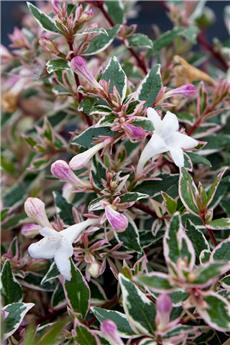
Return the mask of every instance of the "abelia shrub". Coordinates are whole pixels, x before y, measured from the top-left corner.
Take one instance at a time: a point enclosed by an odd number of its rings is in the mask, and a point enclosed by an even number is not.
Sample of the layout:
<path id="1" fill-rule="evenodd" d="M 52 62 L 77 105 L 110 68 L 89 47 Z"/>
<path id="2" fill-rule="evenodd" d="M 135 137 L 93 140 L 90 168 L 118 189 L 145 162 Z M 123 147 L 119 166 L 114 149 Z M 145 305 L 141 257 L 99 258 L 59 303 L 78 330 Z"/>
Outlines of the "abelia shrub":
<path id="1" fill-rule="evenodd" d="M 2 172 L 4 185 L 1 216 L 2 222 L 2 298 L 3 343 L 8 344 L 37 345 L 48 344 L 109 345 L 227 345 L 230 332 L 230 285 L 229 132 L 230 81 L 229 76 L 229 42 L 207 42 L 205 32 L 213 23 L 214 13 L 200 1 L 163 1 L 162 9 L 172 21 L 171 30 L 164 32 L 156 28 L 148 35 L 141 33 L 136 25 L 131 25 L 129 19 L 138 15 L 138 6 L 133 0 L 64 1 L 54 0 L 47 2 L 27 3 L 21 29 L 17 28 L 9 36 L 11 42 L 9 48 L 1 46 L 2 68 Z M 226 7 L 224 15 L 227 30 L 229 30 L 229 7 Z"/>

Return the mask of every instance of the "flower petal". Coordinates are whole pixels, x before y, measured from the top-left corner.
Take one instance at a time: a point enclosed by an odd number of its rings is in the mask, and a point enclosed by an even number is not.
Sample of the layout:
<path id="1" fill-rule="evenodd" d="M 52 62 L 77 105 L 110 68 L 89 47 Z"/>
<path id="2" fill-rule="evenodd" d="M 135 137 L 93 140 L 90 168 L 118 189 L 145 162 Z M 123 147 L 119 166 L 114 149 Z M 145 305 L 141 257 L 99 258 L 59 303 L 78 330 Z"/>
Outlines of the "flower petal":
<path id="1" fill-rule="evenodd" d="M 40 228 L 39 232 L 43 237 L 48 236 L 55 237 L 57 236 L 58 238 L 59 232 L 49 227 L 42 227 L 44 228 Z"/>
<path id="2" fill-rule="evenodd" d="M 162 122 L 161 118 L 155 109 L 149 107 L 147 110 L 147 115 L 148 119 L 152 122 L 153 125 L 155 130 L 160 130 L 162 125 Z"/>
<path id="3" fill-rule="evenodd" d="M 161 153 L 166 152 L 168 151 L 167 146 L 166 146 L 164 141 L 159 135 L 155 134 L 154 133 L 150 140 L 145 147 L 141 154 L 137 167 L 137 175 L 139 175 L 142 173 L 144 166 L 149 159 L 156 156 Z"/>
<path id="4" fill-rule="evenodd" d="M 166 135 L 168 136 L 170 132 L 171 133 L 175 131 L 178 131 L 179 127 L 179 124 L 177 116 L 169 111 L 167 111 L 165 116 L 164 117 L 162 121 L 162 132 Z"/>
<path id="5" fill-rule="evenodd" d="M 52 237 L 45 237 L 39 241 L 30 245 L 28 248 L 28 252 L 31 257 L 37 259 L 50 259 L 54 257 L 55 253 L 59 247 L 60 245 L 60 239 Z"/>
<path id="6" fill-rule="evenodd" d="M 62 231 L 61 230 L 61 234 L 67 241 L 68 239 L 69 243 L 73 243 L 80 235 L 85 229 L 91 225 L 96 224 L 98 221 L 95 219 L 89 219 L 87 220 L 74 225 L 70 226 Z"/>
<path id="7" fill-rule="evenodd" d="M 128 224 L 128 220 L 126 216 L 121 213 L 120 213 L 113 209 L 113 207 L 109 205 L 108 204 L 105 208 L 105 214 L 108 221 L 114 230 L 119 231 L 123 231 L 127 228 Z"/>
<path id="8" fill-rule="evenodd" d="M 193 138 L 188 136 L 188 135 L 177 132 L 172 134 L 172 145 L 175 146 L 180 147 L 184 149 L 191 149 L 197 146 L 198 145 L 198 141 Z"/>
<path id="9" fill-rule="evenodd" d="M 73 254 L 73 248 L 71 244 L 66 241 L 65 242 L 63 241 L 61 246 L 55 254 L 54 259 L 55 262 L 59 271 L 63 276 L 66 280 L 71 280 L 71 266 L 70 259 L 69 259 Z"/>
<path id="10" fill-rule="evenodd" d="M 71 169 L 76 170 L 80 169 L 86 166 L 94 155 L 107 144 L 104 142 L 101 143 L 97 144 L 92 147 L 89 149 L 81 153 L 76 155 L 70 160 L 69 165 Z"/>
<path id="11" fill-rule="evenodd" d="M 177 147 L 178 148 L 174 148 L 170 150 L 170 154 L 175 164 L 180 168 L 184 166 L 184 156 L 183 151 L 182 149 Z"/>

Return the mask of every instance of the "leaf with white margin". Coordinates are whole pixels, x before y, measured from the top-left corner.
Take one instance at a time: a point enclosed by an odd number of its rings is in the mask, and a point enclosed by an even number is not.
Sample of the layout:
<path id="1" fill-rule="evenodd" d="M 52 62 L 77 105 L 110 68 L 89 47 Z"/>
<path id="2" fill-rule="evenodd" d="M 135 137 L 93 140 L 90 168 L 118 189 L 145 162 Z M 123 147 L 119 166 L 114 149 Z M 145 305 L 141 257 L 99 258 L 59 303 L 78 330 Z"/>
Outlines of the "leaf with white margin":
<path id="1" fill-rule="evenodd" d="M 104 4 L 109 15 L 112 19 L 114 23 L 118 24 L 122 24 L 124 20 L 124 5 L 122 1 L 120 0 L 104 0 Z"/>
<path id="2" fill-rule="evenodd" d="M 225 263 L 224 261 L 215 261 L 210 263 L 210 262 L 200 266 L 189 274 L 187 276 L 187 286 L 193 287 L 203 287 L 203 288 L 208 286 L 217 280 L 219 276 L 223 274 L 229 270 L 230 269 L 230 265 Z"/>
<path id="3" fill-rule="evenodd" d="M 218 260 L 227 261 L 229 264 L 230 266 L 230 235 L 228 238 L 224 240 L 216 246 L 214 250 L 212 251 L 210 259 L 211 261 Z M 229 268 L 230 270 L 230 267 Z"/>
<path id="4" fill-rule="evenodd" d="M 209 223 L 208 224 L 208 228 L 214 230 L 230 230 L 230 218 L 222 218 L 214 220 L 213 220 Z"/>
<path id="5" fill-rule="evenodd" d="M 4 340 L 11 336 L 19 327 L 24 317 L 27 313 L 34 305 L 33 303 L 29 303 L 17 302 L 15 303 L 9 304 L 5 306 L 2 310 L 3 314 L 3 320 L 4 326 L 3 324 L 4 336 Z"/>
<path id="6" fill-rule="evenodd" d="M 175 213 L 171 220 L 171 221 L 166 231 L 163 242 L 164 251 L 164 255 L 166 262 L 175 264 L 176 266 L 178 259 L 185 260 L 187 268 L 193 268 L 195 261 L 195 252 L 191 241 L 187 235 L 183 227 L 179 213 Z"/>
<path id="7" fill-rule="evenodd" d="M 16 279 L 12 271 L 11 265 L 9 260 L 6 260 L 3 265 L 1 274 L 2 288 L 2 293 L 4 297 L 4 300 L 5 304 L 9 304 L 14 302 L 18 302 L 22 300 L 23 294 L 21 286 L 17 280 Z"/>
<path id="8" fill-rule="evenodd" d="M 134 332 L 138 334 L 144 334 L 149 335 L 154 334 L 155 328 L 155 320 L 156 312 L 154 304 L 150 301 L 140 289 L 136 287 L 134 283 L 121 274 L 119 274 L 119 282 L 122 292 L 123 307 L 130 325 Z"/>
<path id="9" fill-rule="evenodd" d="M 78 314 L 82 319 L 83 317 L 83 320 L 87 313 L 89 308 L 90 296 L 90 290 L 86 281 L 80 271 L 73 262 L 71 259 L 71 276 L 72 276 L 70 281 L 65 281 L 64 285 L 63 285 L 67 302 L 74 312 Z"/>
<path id="10" fill-rule="evenodd" d="M 187 235 L 190 239 L 193 245 L 197 258 L 199 258 L 201 253 L 203 250 L 207 250 L 210 251 L 210 247 L 208 242 L 205 236 L 202 231 L 198 229 L 198 227 L 193 224 L 193 222 L 189 220 L 186 224 L 187 231 Z"/>
<path id="11" fill-rule="evenodd" d="M 199 215 L 199 210 L 196 202 L 196 198 L 198 194 L 198 191 L 196 186 L 191 176 L 187 171 L 185 168 L 181 168 L 179 180 L 179 195 L 182 202 L 186 209 L 195 215 Z"/>
<path id="12" fill-rule="evenodd" d="M 144 338 L 146 339 L 142 339 L 138 344 L 139 345 L 157 345 L 157 342 L 150 338 Z"/>
<path id="13" fill-rule="evenodd" d="M 55 23 L 52 18 L 48 16 L 44 13 L 38 8 L 31 3 L 27 1 L 27 5 L 31 13 L 38 23 L 44 30 L 56 33 L 58 33 L 58 30 Z"/>
<path id="14" fill-rule="evenodd" d="M 115 86 L 119 93 L 121 97 L 122 102 L 123 101 L 126 95 L 127 89 L 127 77 L 118 60 L 114 55 L 109 61 L 107 65 L 102 73 L 100 80 L 105 80 L 109 82 L 109 89 L 111 93 L 113 91 L 113 87 Z"/>
<path id="15" fill-rule="evenodd" d="M 161 65 L 159 63 L 152 67 L 152 68 L 143 80 L 139 86 L 137 90 L 136 95 L 137 99 L 144 101 L 146 101 L 145 104 L 146 107 L 152 106 L 162 86 L 161 73 L 160 74 Z"/>
<path id="16" fill-rule="evenodd" d="M 58 270 L 56 265 L 55 262 L 52 262 L 48 270 L 41 281 L 41 285 L 45 285 L 44 284 L 53 280 L 54 280 L 54 279 L 59 277 L 60 273 Z"/>
<path id="17" fill-rule="evenodd" d="M 128 322 L 127 319 L 126 315 L 120 312 L 113 310 L 108 310 L 103 308 L 97 307 L 93 307 L 91 310 L 99 322 L 101 322 L 105 320 L 112 320 L 116 325 L 119 333 L 121 337 L 125 338 L 129 338 L 131 336 L 135 335 Z"/>
<path id="18" fill-rule="evenodd" d="M 218 187 L 221 181 L 223 176 L 227 169 L 228 168 L 224 168 L 215 178 L 213 183 L 211 185 L 207 191 L 207 195 L 208 201 L 207 206 L 211 206 L 209 205 L 211 204 L 216 193 Z"/>
<path id="19" fill-rule="evenodd" d="M 230 303 L 225 298 L 214 292 L 209 291 L 207 292 L 203 292 L 203 302 L 197 304 L 197 310 L 200 315 L 210 327 L 222 332 L 230 331 Z"/>
<path id="20" fill-rule="evenodd" d="M 141 274 L 135 277 L 135 281 L 142 286 L 150 289 L 157 292 L 167 292 L 174 291 L 175 287 L 171 285 L 169 281 L 169 277 L 167 274 L 159 272 L 149 272 L 151 273 Z"/>

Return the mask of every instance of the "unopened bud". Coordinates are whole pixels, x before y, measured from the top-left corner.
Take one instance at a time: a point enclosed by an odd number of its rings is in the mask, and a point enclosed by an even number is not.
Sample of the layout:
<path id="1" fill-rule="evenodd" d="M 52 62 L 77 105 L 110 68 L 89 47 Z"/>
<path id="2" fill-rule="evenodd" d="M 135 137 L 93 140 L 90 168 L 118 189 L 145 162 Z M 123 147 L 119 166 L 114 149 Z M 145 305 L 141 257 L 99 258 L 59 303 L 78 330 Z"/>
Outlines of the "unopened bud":
<path id="1" fill-rule="evenodd" d="M 114 230 L 115 230 L 119 232 L 125 231 L 128 225 L 128 220 L 126 216 L 120 213 L 113 209 L 113 207 L 109 205 L 108 204 L 105 208 L 105 214 L 108 221 Z"/>
<path id="2" fill-rule="evenodd" d="M 118 332 L 116 324 L 113 321 L 109 320 L 104 320 L 101 324 L 101 330 L 104 335 L 111 345 L 124 345 Z"/>
<path id="3" fill-rule="evenodd" d="M 48 226 L 49 228 L 50 226 L 50 224 L 46 214 L 45 208 L 45 204 L 38 198 L 29 197 L 25 202 L 24 207 L 26 213 L 28 217 L 29 217 L 34 221 L 40 225 L 44 227 Z"/>

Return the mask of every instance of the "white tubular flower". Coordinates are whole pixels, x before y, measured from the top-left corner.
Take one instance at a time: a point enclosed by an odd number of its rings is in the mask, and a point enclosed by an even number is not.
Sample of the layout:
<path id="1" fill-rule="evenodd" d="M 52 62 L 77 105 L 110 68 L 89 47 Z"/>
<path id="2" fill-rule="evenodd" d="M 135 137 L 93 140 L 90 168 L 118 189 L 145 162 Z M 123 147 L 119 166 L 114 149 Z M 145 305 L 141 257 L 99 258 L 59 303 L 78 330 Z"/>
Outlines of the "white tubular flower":
<path id="1" fill-rule="evenodd" d="M 179 133 L 179 123 L 176 115 L 168 111 L 162 120 L 156 111 L 152 108 L 147 108 L 147 114 L 148 118 L 153 124 L 155 130 L 151 138 L 143 150 L 138 163 L 137 170 L 137 175 L 140 175 L 143 171 L 145 163 L 150 159 L 162 153 L 169 151 L 172 158 L 175 164 L 180 168 L 184 166 L 184 160 L 183 149 L 191 149 L 198 145 L 198 141 L 192 138 L 185 134 Z"/>
<path id="2" fill-rule="evenodd" d="M 82 153 L 76 155 L 70 160 L 69 165 L 71 169 L 75 170 L 80 169 L 86 166 L 94 155 L 100 150 L 107 144 L 107 140 L 103 142 L 95 145 L 93 147 L 87 150 Z"/>
<path id="3" fill-rule="evenodd" d="M 84 230 L 97 222 L 95 219 L 89 219 L 78 224 L 73 225 L 59 232 L 55 230 L 50 227 L 45 227 L 40 229 L 40 233 L 44 238 L 37 242 L 30 245 L 28 249 L 29 254 L 32 258 L 39 259 L 54 259 L 55 262 L 59 271 L 63 276 L 67 280 L 71 280 L 71 264 L 69 259 L 73 254 L 73 248 L 72 244 L 76 241 Z"/>

